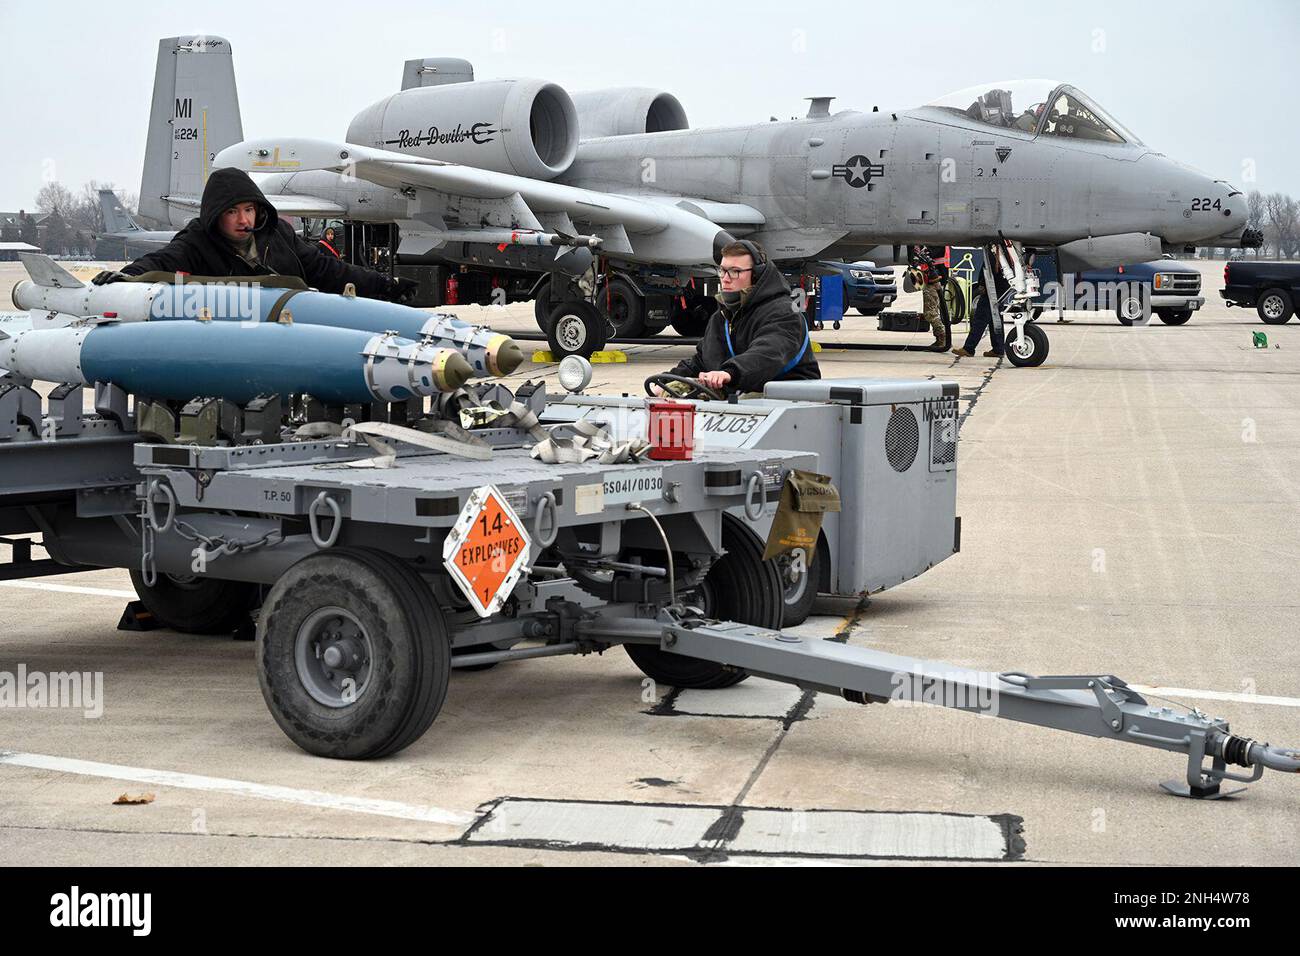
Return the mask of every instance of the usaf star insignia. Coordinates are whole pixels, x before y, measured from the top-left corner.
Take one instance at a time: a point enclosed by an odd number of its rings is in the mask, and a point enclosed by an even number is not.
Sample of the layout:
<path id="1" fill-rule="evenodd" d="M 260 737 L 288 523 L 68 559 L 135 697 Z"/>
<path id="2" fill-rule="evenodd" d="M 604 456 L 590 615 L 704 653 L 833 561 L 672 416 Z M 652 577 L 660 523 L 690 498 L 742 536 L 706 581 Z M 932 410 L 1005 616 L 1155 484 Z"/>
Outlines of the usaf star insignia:
<path id="1" fill-rule="evenodd" d="M 860 188 L 868 184 L 873 177 L 884 175 L 884 164 L 871 164 L 865 155 L 858 155 L 852 156 L 845 164 L 834 164 L 832 172 L 834 176 L 842 178 L 850 186 L 854 188 Z"/>

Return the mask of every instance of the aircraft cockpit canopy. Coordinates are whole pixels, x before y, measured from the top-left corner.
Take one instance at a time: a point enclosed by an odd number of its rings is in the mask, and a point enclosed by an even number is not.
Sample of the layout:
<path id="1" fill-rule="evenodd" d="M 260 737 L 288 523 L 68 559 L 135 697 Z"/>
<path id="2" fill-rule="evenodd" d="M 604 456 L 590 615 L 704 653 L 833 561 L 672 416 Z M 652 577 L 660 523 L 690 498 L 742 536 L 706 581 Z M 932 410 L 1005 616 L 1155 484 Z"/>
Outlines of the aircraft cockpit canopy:
<path id="1" fill-rule="evenodd" d="M 967 88 L 945 96 L 926 105 L 980 124 L 1006 129 L 1014 129 L 1033 135 L 1046 135 L 1105 143 L 1142 143 L 1137 137 L 1080 91 L 1067 84 L 1042 79 L 1009 81 Z"/>

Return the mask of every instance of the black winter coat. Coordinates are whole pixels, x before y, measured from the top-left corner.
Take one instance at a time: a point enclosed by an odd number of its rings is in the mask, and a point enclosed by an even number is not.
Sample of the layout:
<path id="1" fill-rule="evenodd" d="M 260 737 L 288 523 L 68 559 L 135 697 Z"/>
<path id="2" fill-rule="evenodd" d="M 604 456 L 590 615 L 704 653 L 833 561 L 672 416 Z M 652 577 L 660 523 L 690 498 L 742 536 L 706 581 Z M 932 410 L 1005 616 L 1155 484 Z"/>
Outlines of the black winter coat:
<path id="1" fill-rule="evenodd" d="M 768 381 L 783 380 L 820 379 L 820 370 L 810 342 L 796 365 L 784 374 L 781 370 L 797 356 L 807 340 L 807 325 L 803 314 L 796 310 L 790 288 L 777 268 L 769 264 L 762 268 L 761 274 L 736 315 L 730 316 L 723 306 L 712 316 L 694 354 L 671 369 L 671 374 L 694 378 L 704 371 L 726 371 L 731 374 L 730 391 L 760 392 Z M 728 320 L 731 348 L 727 343 Z"/>
<path id="2" fill-rule="evenodd" d="M 384 299 L 393 291 L 390 278 L 378 272 L 348 264 L 299 238 L 290 225 L 279 219 L 276 211 L 246 172 L 231 168 L 213 170 L 203 192 L 199 216 L 188 223 L 166 246 L 135 260 L 120 270 L 127 275 L 140 275 L 151 271 L 179 272 L 208 277 L 233 277 L 274 274 L 300 277 L 310 287 L 329 293 L 340 293 L 351 282 L 360 296 Z M 253 234 L 259 258 L 250 263 L 219 233 L 219 217 L 224 211 L 241 202 L 253 202 L 259 209 Z"/>

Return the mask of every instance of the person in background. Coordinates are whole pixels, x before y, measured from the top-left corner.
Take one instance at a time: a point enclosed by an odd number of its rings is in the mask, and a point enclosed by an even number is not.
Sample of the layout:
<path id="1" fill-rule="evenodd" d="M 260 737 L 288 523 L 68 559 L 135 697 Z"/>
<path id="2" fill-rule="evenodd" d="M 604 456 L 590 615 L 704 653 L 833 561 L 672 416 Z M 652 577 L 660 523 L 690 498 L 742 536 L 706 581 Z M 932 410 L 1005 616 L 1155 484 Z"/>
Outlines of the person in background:
<path id="1" fill-rule="evenodd" d="M 337 247 L 338 245 L 335 236 L 335 231 L 333 227 L 327 227 L 322 237 L 317 244 L 325 249 L 328 254 L 332 254 L 336 258 L 342 259 Z"/>
<path id="2" fill-rule="evenodd" d="M 994 283 L 993 295 L 1001 303 L 1003 295 L 1011 288 L 1010 278 L 1012 267 L 1000 243 L 995 243 L 983 249 L 987 269 L 982 269 L 972 287 L 971 296 L 975 306 L 972 314 L 970 331 L 963 345 L 951 350 L 958 356 L 973 357 L 986 329 L 989 331 L 991 348 L 983 353 L 984 357 L 1001 357 L 1004 352 L 1004 342 L 1001 329 L 993 325 L 991 311 L 986 290 L 986 277 L 991 272 Z"/>
<path id="3" fill-rule="evenodd" d="M 909 271 L 913 273 L 913 283 L 921 286 L 923 297 L 923 314 L 935 339 L 928 348 L 933 351 L 943 351 L 950 347 L 942 320 L 939 299 L 943 281 L 948 275 L 947 267 L 942 260 L 945 256 L 945 246 L 911 246 L 909 250 Z"/>

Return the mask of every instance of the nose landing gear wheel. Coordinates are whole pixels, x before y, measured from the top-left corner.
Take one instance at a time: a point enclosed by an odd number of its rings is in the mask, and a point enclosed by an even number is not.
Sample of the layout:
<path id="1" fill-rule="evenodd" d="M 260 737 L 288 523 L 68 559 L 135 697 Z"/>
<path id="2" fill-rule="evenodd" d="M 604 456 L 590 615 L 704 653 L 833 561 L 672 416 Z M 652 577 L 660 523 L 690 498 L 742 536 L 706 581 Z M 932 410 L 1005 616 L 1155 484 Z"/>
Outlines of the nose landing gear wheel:
<path id="1" fill-rule="evenodd" d="M 1036 367 L 1042 365 L 1048 356 L 1049 344 L 1047 335 L 1035 323 L 1026 323 L 1024 327 L 1024 337 L 1022 341 L 1013 329 L 1009 332 L 1006 343 L 1005 353 L 1010 362 L 1017 367 Z"/>

